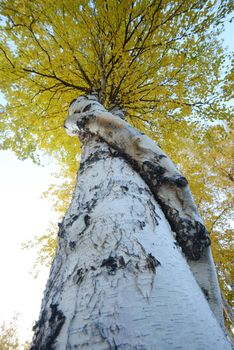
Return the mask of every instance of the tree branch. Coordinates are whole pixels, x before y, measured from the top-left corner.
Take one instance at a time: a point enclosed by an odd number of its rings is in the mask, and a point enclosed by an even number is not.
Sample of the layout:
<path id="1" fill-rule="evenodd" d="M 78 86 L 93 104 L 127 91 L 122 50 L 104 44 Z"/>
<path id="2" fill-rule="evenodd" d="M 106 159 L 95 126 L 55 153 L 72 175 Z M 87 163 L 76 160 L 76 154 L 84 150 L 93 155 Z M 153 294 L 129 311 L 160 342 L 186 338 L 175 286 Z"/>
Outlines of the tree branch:
<path id="1" fill-rule="evenodd" d="M 33 69 L 27 68 L 22 68 L 23 71 L 36 74 L 40 76 L 46 77 L 51 79 L 55 79 L 59 81 L 65 85 L 65 86 L 69 86 L 75 88 L 73 89 L 77 89 L 86 93 L 90 92 L 89 91 L 87 88 L 67 82 L 60 78 L 55 75 L 52 75 L 44 73 L 39 72 Z"/>
<path id="2" fill-rule="evenodd" d="M 11 64 L 12 68 L 15 68 L 14 64 L 12 62 L 9 58 L 5 50 L 1 47 L 0 48 L 0 49 L 3 53 L 8 62 Z"/>

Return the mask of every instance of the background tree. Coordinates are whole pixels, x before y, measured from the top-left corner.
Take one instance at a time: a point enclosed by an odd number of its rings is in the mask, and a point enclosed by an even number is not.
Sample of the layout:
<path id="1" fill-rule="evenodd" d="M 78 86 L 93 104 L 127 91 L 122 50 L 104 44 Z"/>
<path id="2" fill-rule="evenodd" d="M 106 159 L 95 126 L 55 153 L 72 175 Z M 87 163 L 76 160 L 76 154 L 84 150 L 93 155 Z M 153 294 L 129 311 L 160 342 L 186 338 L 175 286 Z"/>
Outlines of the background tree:
<path id="1" fill-rule="evenodd" d="M 225 54 L 218 36 L 222 31 L 225 18 L 232 10 L 231 1 L 101 1 L 57 1 L 55 5 L 52 1 L 1 1 L 1 17 L 0 72 L 1 88 L 8 102 L 1 115 L 1 149 L 13 149 L 20 158 L 30 157 L 38 162 L 38 155 L 42 151 L 57 158 L 66 169 L 66 175 L 73 174 L 77 161 L 76 152 L 80 142 L 72 143 L 63 131 L 63 123 L 70 101 L 81 93 L 85 94 L 95 90 L 106 109 L 118 105 L 125 109 L 128 121 L 157 141 L 189 178 L 197 203 L 206 216 L 208 225 L 215 236 L 215 253 L 226 295 L 230 300 L 230 273 L 225 254 L 220 258 L 220 244 L 226 252 L 230 251 L 229 237 L 230 189 L 233 178 L 228 160 L 232 145 L 228 135 L 230 124 L 231 110 L 226 103 L 231 97 L 231 84 L 232 76 L 225 59 Z M 220 233 L 220 223 L 225 223 L 225 232 Z"/>
<path id="2" fill-rule="evenodd" d="M 20 342 L 18 332 L 18 315 L 16 314 L 10 322 L 3 322 L 0 326 L 0 349 L 3 350 L 17 350 L 20 348 L 26 350 L 28 350 L 30 346 L 29 342 L 27 340 L 24 344 L 20 344 Z"/>
<path id="3" fill-rule="evenodd" d="M 19 347 L 19 342 L 17 330 L 18 326 L 17 325 L 17 316 L 15 316 L 12 321 L 11 320 L 8 324 L 5 322 L 0 325 L 0 348 L 3 350 L 17 350 Z"/>

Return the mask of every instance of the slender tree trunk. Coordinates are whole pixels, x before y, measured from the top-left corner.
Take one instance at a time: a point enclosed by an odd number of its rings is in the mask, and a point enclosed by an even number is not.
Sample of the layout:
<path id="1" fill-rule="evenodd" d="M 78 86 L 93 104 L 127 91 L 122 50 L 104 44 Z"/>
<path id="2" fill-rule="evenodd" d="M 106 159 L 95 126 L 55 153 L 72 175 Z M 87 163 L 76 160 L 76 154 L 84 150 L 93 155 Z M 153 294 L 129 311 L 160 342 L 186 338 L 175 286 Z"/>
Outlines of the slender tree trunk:
<path id="1" fill-rule="evenodd" d="M 189 266 L 162 211 L 149 187 L 139 174 L 128 164 L 121 154 L 101 139 L 91 134 L 86 134 L 83 138 L 83 151 L 77 183 L 71 205 L 60 226 L 57 252 L 52 266 L 43 301 L 39 320 L 34 328 L 35 332 L 31 350 L 66 349 L 99 350 L 111 349 L 133 350 L 172 350 L 176 349 L 205 350 L 230 350 L 231 346 L 227 340 Z"/>

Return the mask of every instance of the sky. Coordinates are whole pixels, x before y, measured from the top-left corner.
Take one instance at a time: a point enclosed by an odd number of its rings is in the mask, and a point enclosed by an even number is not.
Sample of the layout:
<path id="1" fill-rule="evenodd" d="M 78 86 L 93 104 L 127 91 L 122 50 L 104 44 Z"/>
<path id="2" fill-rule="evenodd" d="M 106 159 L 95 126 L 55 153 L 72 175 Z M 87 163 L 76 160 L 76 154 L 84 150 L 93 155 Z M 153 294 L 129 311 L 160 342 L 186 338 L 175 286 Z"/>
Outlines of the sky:
<path id="1" fill-rule="evenodd" d="M 19 161 L 11 151 L 0 151 L 0 213 L 1 217 L 0 234 L 0 274 L 1 278 L 0 299 L 0 322 L 11 320 L 15 312 L 20 313 L 19 318 L 19 330 L 22 341 L 30 338 L 32 325 L 38 317 L 42 297 L 49 270 L 42 267 L 39 276 L 35 279 L 32 272 L 36 254 L 35 250 L 28 250 L 22 249 L 22 243 L 33 238 L 36 235 L 40 235 L 45 234 L 50 222 L 54 223 L 58 222 L 58 215 L 53 211 L 52 204 L 49 200 L 41 197 L 42 193 L 47 190 L 49 185 L 54 183 L 55 179 L 51 174 L 56 172 L 57 167 L 55 162 L 51 159 L 44 158 L 44 167 L 38 166 L 34 164 L 29 160 Z M 225 33 L 223 36 L 225 46 L 234 51 L 234 31 L 233 24 L 227 23 Z M 3 101 L 0 94 L 0 103 L 4 102 Z"/>
<path id="2" fill-rule="evenodd" d="M 9 151 L 0 151 L 0 211 L 1 215 L 0 238 L 1 242 L 0 247 L 0 274 L 1 278 L 0 299 L 0 322 L 11 319 L 15 312 L 20 313 L 19 318 L 19 330 L 23 339 L 30 337 L 31 330 L 33 321 L 37 319 L 44 288 L 48 275 L 48 269 L 42 267 L 39 276 L 35 279 L 35 270 L 33 270 L 36 254 L 36 250 L 30 249 L 22 249 L 22 243 L 33 238 L 36 235 L 40 235 L 45 234 L 50 222 L 58 221 L 57 215 L 52 208 L 52 204 L 49 200 L 42 198 L 42 194 L 54 180 L 52 174 L 56 169 L 56 164 L 50 161 L 45 167 L 41 167 L 34 164 L 30 160 L 20 161 Z"/>

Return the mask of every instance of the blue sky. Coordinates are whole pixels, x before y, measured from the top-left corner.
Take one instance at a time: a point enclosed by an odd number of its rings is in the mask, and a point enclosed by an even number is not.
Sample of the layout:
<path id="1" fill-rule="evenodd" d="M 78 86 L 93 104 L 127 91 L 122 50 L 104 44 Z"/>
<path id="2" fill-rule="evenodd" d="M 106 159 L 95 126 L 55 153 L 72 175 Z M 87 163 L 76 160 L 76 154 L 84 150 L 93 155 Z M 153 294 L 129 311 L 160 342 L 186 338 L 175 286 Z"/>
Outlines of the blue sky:
<path id="1" fill-rule="evenodd" d="M 46 167 L 40 167 L 34 164 L 30 160 L 20 161 L 9 151 L 0 151 L 0 189 L 1 199 L 0 203 L 1 223 L 0 240 L 1 238 L 0 253 L 1 297 L 0 298 L 0 322 L 11 319 L 15 311 L 21 313 L 20 320 L 20 332 L 23 338 L 27 337 L 30 332 L 31 326 L 33 322 L 38 316 L 42 296 L 48 273 L 48 269 L 43 268 L 39 277 L 36 280 L 31 273 L 35 257 L 35 251 L 31 250 L 27 251 L 21 249 L 22 242 L 32 238 L 35 235 L 45 234 L 50 222 L 58 222 L 58 216 L 53 212 L 52 205 L 49 200 L 41 198 L 42 192 L 46 191 L 49 185 L 55 181 L 54 177 L 50 174 L 56 171 L 56 165 L 52 160 L 44 159 Z M 227 22 L 225 27 L 227 29 L 223 35 L 225 46 L 228 46 L 229 50 L 234 50 L 234 31 L 233 24 Z"/>

